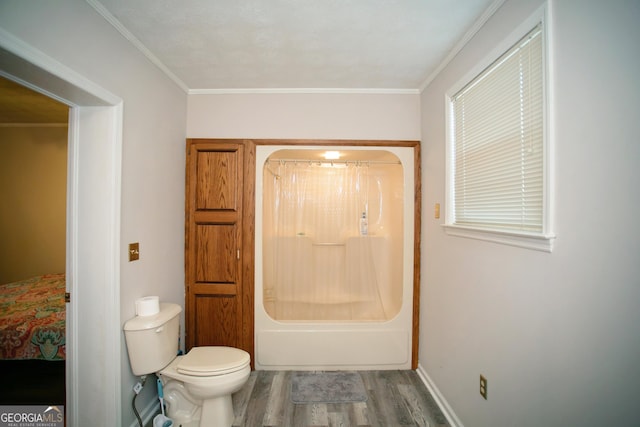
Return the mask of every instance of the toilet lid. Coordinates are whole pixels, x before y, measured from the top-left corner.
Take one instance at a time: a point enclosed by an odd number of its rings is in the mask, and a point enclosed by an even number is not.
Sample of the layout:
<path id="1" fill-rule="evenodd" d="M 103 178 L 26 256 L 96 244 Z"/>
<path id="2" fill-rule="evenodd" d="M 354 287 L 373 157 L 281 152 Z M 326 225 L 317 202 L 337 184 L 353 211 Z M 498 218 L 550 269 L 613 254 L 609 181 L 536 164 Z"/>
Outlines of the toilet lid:
<path id="1" fill-rule="evenodd" d="M 250 361 L 250 355 L 246 352 L 237 348 L 216 346 L 193 347 L 186 355 L 182 357 L 176 368 L 178 372 L 186 375 L 201 376 L 206 376 L 221 375 L 236 371 L 248 365 Z"/>

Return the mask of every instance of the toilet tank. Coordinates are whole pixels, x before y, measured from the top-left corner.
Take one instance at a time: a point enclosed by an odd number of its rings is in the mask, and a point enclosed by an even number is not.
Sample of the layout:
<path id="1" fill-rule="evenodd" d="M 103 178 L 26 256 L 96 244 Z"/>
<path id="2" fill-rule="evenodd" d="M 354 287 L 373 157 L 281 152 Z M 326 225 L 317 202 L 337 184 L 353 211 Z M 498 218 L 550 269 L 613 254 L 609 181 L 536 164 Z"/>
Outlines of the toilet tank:
<path id="1" fill-rule="evenodd" d="M 177 355 L 179 344 L 179 315 L 182 310 L 178 304 L 160 303 L 160 309 L 157 314 L 148 316 L 137 316 L 127 321 L 124 326 L 125 338 L 130 362 L 133 373 L 137 376 L 158 372 L 168 365 Z"/>

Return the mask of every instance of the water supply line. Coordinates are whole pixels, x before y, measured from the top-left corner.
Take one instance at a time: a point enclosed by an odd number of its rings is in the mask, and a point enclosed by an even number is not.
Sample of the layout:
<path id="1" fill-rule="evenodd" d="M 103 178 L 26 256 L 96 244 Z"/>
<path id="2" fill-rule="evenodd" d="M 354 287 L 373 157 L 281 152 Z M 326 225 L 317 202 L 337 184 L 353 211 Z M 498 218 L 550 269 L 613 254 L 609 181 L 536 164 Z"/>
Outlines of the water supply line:
<path id="1" fill-rule="evenodd" d="M 140 382 L 136 383 L 133 390 L 134 390 L 134 394 L 132 402 L 132 407 L 137 420 L 140 427 L 144 427 L 140 416 L 135 405 L 136 399 L 140 392 L 143 388 L 146 381 L 147 377 L 146 375 L 142 375 L 140 378 Z"/>

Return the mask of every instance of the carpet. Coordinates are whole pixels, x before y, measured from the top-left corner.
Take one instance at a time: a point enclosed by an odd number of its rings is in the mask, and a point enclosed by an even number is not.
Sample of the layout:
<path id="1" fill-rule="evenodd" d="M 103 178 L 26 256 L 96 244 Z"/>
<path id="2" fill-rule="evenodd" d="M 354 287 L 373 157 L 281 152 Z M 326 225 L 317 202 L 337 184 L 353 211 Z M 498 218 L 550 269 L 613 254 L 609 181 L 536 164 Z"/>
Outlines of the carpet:
<path id="1" fill-rule="evenodd" d="M 338 403 L 363 402 L 367 400 L 367 394 L 361 377 L 357 372 L 339 371 L 333 372 L 297 372 L 292 375 L 292 387 L 291 400 L 295 403 Z"/>

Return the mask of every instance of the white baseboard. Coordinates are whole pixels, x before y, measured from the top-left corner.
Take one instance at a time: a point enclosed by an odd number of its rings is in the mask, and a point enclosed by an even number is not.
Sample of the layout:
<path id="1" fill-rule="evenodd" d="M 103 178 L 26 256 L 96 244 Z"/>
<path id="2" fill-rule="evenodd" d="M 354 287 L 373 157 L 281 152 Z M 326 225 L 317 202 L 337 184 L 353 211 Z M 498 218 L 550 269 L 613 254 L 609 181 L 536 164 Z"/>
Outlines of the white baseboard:
<path id="1" fill-rule="evenodd" d="M 430 378 L 421 364 L 418 364 L 418 368 L 416 371 L 418 375 L 427 388 L 438 405 L 447 419 L 451 427 L 464 427 L 463 425 L 456 415 L 453 410 L 439 390 L 435 384 Z"/>
<path id="2" fill-rule="evenodd" d="M 156 413 L 159 413 L 160 407 L 158 399 L 153 399 L 140 411 L 139 409 L 139 414 L 144 426 L 152 425 L 152 420 Z M 130 427 L 139 427 L 139 423 L 136 417 Z"/>

